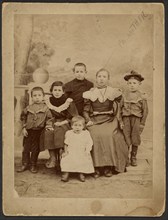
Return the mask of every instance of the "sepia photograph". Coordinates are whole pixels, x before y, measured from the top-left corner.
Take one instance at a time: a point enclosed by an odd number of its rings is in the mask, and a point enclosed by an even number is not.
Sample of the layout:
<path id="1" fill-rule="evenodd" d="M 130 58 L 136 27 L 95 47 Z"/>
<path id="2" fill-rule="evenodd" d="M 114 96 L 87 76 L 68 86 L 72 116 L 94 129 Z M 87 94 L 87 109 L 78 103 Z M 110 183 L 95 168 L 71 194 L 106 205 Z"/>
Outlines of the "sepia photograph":
<path id="1" fill-rule="evenodd" d="M 136 4 L 42 4 L 20 4 L 10 3 L 4 5 L 3 16 L 3 140 L 3 201 L 4 213 L 8 215 L 41 216 L 93 215 L 102 216 L 159 216 L 163 214 L 165 201 L 165 185 L 164 98 L 164 36 L 163 29 L 164 22 L 163 5 L 150 3 Z M 7 183 L 10 182 L 8 191 Z"/>

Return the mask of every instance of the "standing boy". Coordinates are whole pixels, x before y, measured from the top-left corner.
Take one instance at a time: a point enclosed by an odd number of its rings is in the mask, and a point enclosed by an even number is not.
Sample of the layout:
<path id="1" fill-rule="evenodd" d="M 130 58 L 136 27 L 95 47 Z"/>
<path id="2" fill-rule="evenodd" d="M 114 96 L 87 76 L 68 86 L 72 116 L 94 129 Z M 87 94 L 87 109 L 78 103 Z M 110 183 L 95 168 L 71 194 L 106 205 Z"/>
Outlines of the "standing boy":
<path id="1" fill-rule="evenodd" d="M 52 117 L 53 117 L 49 109 L 43 100 L 44 100 L 44 92 L 42 88 L 40 87 L 34 87 L 31 91 L 32 104 L 27 106 L 22 112 L 21 115 L 21 120 L 23 124 L 23 137 L 24 135 L 23 143 L 22 162 L 22 166 L 16 171 L 19 172 L 23 172 L 28 169 L 33 173 L 37 173 L 37 165 L 36 167 L 38 157 L 40 150 L 40 138 L 42 131 L 45 127 L 51 127 L 52 125 Z"/>
<path id="2" fill-rule="evenodd" d="M 68 97 L 68 98 L 72 98 L 75 104 L 79 114 L 80 116 L 81 114 L 82 117 L 83 113 L 84 100 L 82 96 L 84 94 L 82 93 L 89 90 L 93 87 L 93 83 L 86 79 L 85 76 L 87 72 L 86 67 L 87 66 L 83 63 L 76 63 L 73 69 L 74 75 L 75 75 L 75 79 L 65 84 L 65 91 Z"/>
<path id="3" fill-rule="evenodd" d="M 131 152 L 131 165 L 133 166 L 137 166 L 137 161 L 136 157 L 138 149 L 138 145 L 139 146 L 141 142 L 140 135 L 143 131 L 148 113 L 148 107 L 146 98 L 146 94 L 139 91 L 139 86 L 140 88 L 141 83 L 144 79 L 140 74 L 134 71 L 132 71 L 127 75 L 123 78 L 127 81 L 128 90 L 123 93 L 123 96 L 121 102 L 121 113 L 122 119 L 120 123 L 120 126 L 123 130 L 126 142 L 129 148 L 132 147 Z"/>

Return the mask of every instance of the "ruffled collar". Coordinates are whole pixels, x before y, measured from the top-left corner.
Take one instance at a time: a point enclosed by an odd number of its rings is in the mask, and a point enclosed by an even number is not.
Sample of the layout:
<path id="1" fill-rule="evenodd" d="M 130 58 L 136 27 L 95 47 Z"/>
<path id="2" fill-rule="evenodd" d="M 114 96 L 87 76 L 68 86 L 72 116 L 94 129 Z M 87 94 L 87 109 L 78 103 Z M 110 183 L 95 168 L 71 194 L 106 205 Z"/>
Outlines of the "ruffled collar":
<path id="1" fill-rule="evenodd" d="M 95 87 L 97 88 L 92 88 L 92 89 L 83 93 L 83 98 L 91 100 L 93 102 L 97 100 L 100 100 L 98 101 L 102 103 L 105 102 L 108 98 L 108 100 L 112 101 L 116 98 L 122 95 L 122 93 L 120 89 L 116 88 L 113 88 L 108 86 L 106 88 L 102 88 L 102 89 Z"/>
<path id="2" fill-rule="evenodd" d="M 68 109 L 70 105 L 73 100 L 70 98 L 66 98 L 64 102 L 62 103 L 64 104 L 58 105 L 58 107 L 54 105 L 50 102 L 50 99 L 46 99 L 46 101 L 45 102 L 49 109 L 53 110 L 59 113 L 63 111 Z"/>

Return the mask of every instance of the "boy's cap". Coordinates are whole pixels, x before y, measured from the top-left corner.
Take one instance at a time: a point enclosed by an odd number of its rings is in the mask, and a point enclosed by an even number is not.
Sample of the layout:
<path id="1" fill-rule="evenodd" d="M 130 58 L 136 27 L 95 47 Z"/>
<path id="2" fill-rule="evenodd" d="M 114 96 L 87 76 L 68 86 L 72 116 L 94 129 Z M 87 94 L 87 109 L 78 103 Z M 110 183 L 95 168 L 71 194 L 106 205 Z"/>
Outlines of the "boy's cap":
<path id="1" fill-rule="evenodd" d="M 130 72 L 131 73 L 125 76 L 124 75 L 124 79 L 127 81 L 131 78 L 133 78 L 141 82 L 142 81 L 144 80 L 144 77 L 140 76 L 142 75 L 138 73 L 137 72 L 133 70 Z"/>

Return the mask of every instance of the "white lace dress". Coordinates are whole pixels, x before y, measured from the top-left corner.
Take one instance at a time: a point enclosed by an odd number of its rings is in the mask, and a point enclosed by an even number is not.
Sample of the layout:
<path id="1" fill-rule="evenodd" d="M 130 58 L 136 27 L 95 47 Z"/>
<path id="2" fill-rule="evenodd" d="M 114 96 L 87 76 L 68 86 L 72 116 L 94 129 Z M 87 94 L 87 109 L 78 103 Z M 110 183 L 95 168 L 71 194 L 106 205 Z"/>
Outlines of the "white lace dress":
<path id="1" fill-rule="evenodd" d="M 93 143 L 92 139 L 88 130 L 84 130 L 80 133 L 78 134 L 73 132 L 73 130 L 68 130 L 65 135 L 65 140 L 64 142 L 67 146 L 68 144 L 67 148 L 68 154 L 64 157 L 61 160 L 61 171 L 64 172 L 70 172 L 89 173 L 94 173 L 94 169 L 92 160 L 90 152 L 92 148 Z"/>

